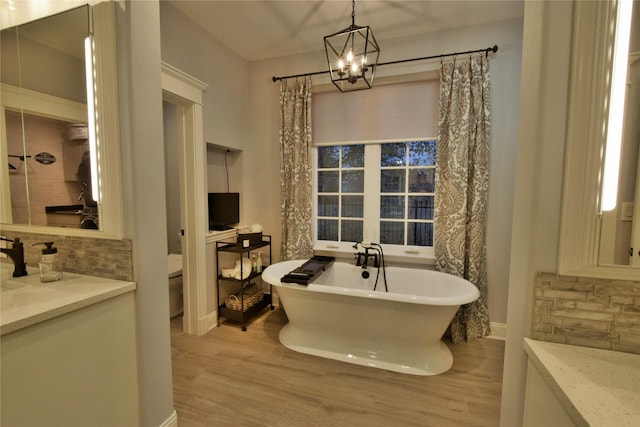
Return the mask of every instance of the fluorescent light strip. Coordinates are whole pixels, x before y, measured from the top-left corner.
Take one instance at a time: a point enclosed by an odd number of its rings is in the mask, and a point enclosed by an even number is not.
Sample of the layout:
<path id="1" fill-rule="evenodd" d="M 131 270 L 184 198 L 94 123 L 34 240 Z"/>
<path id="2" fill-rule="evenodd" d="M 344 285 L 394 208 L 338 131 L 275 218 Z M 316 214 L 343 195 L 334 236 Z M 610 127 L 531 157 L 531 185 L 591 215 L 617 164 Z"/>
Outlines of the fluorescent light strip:
<path id="1" fill-rule="evenodd" d="M 88 127 L 90 154 L 92 197 L 96 202 L 100 202 L 101 197 L 100 192 L 98 162 L 98 135 L 96 123 L 95 72 L 94 44 L 92 36 L 85 37 L 85 68 L 87 91 Z"/>
<path id="2" fill-rule="evenodd" d="M 622 139 L 628 60 L 630 32 L 633 0 L 619 0 L 612 74 L 612 84 L 610 102 L 603 178 L 601 211 L 611 211 L 616 207 L 618 187 L 620 158 Z"/>

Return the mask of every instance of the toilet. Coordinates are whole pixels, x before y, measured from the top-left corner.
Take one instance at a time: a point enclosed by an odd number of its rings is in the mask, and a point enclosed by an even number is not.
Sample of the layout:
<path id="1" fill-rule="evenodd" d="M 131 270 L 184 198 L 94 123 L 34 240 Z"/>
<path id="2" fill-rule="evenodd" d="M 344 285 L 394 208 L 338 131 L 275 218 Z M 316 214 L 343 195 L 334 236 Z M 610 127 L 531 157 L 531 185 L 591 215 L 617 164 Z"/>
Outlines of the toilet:
<path id="1" fill-rule="evenodd" d="M 168 254 L 168 270 L 169 292 L 169 300 L 170 316 L 171 318 L 179 315 L 183 313 L 183 298 L 182 265 L 182 254 Z"/>

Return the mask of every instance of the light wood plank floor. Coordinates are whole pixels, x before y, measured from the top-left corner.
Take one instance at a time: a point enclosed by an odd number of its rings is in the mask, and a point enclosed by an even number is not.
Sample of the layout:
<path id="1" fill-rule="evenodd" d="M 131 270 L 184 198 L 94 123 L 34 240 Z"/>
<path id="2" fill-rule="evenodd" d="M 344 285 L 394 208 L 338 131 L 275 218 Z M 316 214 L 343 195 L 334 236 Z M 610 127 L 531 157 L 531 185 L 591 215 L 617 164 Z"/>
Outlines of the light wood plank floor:
<path id="1" fill-rule="evenodd" d="M 235 323 L 224 323 L 200 338 L 182 333 L 180 319 L 171 322 L 174 400 L 180 427 L 247 426 L 497 426 L 499 421 L 504 343 L 498 340 L 481 339 L 469 344 L 448 344 L 454 356 L 453 367 L 444 374 L 429 377 L 415 376 L 359 366 L 294 352 L 281 345 L 278 340 L 278 332 L 287 320 L 282 310 L 266 311 L 252 322 L 245 333 Z"/>

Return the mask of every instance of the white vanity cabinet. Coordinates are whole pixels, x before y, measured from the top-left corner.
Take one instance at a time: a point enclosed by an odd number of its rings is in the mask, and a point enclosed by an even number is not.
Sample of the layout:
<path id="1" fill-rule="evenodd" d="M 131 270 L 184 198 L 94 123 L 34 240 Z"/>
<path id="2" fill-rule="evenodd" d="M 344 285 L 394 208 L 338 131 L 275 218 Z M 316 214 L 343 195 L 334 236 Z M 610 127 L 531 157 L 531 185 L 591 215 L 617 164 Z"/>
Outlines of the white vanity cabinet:
<path id="1" fill-rule="evenodd" d="M 546 427 L 550 426 L 559 427 L 572 427 L 577 425 L 571 418 L 565 407 L 554 393 L 552 389 L 546 381 L 538 368 L 530 361 L 528 363 L 524 417 L 523 422 L 523 427 Z"/>
<path id="2" fill-rule="evenodd" d="M 137 364 L 135 332 L 135 283 L 123 282 L 64 273 L 63 281 L 40 285 L 37 274 L 29 275 L 27 280 L 2 280 L 2 333 L 0 345 L 1 359 L 0 426 L 134 426 L 139 425 Z"/>
<path id="3" fill-rule="evenodd" d="M 525 338 L 524 347 L 528 357 L 528 368 L 523 427 L 561 427 L 565 426 L 618 427 L 634 427 L 640 424 L 640 355 L 571 345 L 538 341 Z"/>

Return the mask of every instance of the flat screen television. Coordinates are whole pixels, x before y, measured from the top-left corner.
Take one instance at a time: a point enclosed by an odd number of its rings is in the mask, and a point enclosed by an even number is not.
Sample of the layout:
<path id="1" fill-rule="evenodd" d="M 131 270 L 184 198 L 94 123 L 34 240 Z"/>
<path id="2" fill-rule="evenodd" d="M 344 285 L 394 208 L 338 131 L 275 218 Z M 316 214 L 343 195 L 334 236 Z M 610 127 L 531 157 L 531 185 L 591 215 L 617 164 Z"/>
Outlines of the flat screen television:
<path id="1" fill-rule="evenodd" d="M 208 193 L 209 230 L 216 231 L 227 230 L 232 228 L 239 223 L 239 193 Z"/>

